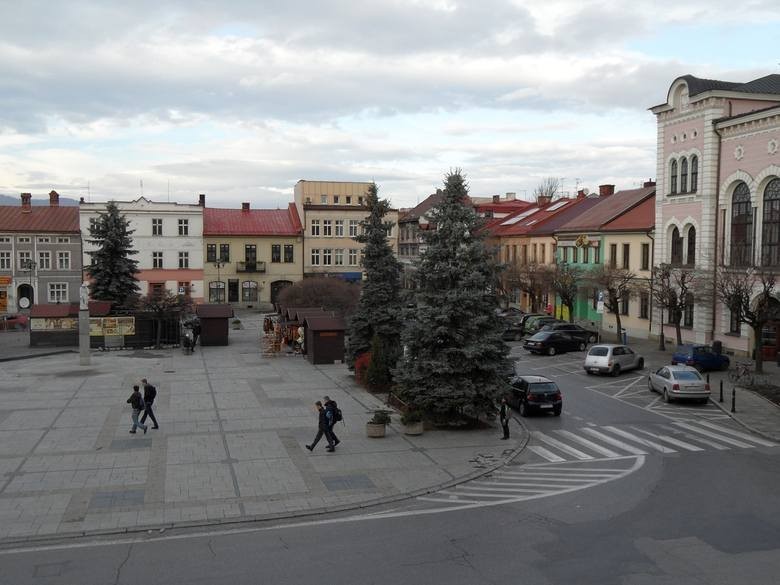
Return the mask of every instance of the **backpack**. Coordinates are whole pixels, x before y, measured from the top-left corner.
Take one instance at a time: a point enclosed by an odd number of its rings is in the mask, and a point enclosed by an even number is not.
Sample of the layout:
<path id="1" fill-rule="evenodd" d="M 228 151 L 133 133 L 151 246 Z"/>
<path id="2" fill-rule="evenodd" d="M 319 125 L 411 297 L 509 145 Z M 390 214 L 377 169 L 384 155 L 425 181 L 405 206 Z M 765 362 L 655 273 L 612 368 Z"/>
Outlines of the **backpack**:
<path id="1" fill-rule="evenodd" d="M 333 419 L 334 423 L 337 422 L 343 421 L 343 415 L 341 409 L 338 407 L 336 402 L 331 400 L 329 406 L 330 410 L 332 411 Z"/>
<path id="2" fill-rule="evenodd" d="M 343 421 L 343 415 L 341 409 L 336 406 L 334 411 L 335 413 L 335 420 L 336 422 Z"/>

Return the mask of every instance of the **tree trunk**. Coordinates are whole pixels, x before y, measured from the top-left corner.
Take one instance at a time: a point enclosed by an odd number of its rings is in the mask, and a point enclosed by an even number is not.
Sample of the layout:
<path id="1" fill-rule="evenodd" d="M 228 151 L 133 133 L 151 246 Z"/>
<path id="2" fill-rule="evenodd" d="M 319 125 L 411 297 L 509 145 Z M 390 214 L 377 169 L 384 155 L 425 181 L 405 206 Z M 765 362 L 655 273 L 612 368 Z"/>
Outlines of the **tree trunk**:
<path id="1" fill-rule="evenodd" d="M 158 349 L 161 347 L 162 321 L 161 319 L 157 319 L 156 324 L 157 322 L 156 341 L 155 348 Z"/>
<path id="2" fill-rule="evenodd" d="M 622 328 L 622 324 L 621 322 L 619 310 L 615 312 L 615 313 L 617 332 L 618 345 L 623 343 Z"/>
<path id="3" fill-rule="evenodd" d="M 753 327 L 754 333 L 754 342 L 755 364 L 755 370 L 756 374 L 763 374 L 763 358 L 762 345 L 761 332 L 765 323 L 761 323 Z"/>
<path id="4" fill-rule="evenodd" d="M 569 322 L 572 323 L 574 322 L 574 303 L 572 302 L 571 304 L 567 303 L 566 306 L 568 310 L 569 314 Z"/>
<path id="5" fill-rule="evenodd" d="M 678 319 L 675 323 L 676 340 L 678 346 L 682 345 L 682 340 L 681 331 L 680 320 Z"/>
<path id="6" fill-rule="evenodd" d="M 663 307 L 661 307 L 660 318 L 660 325 L 659 346 L 659 350 L 666 351 L 665 339 L 664 326 L 664 318 L 663 320 L 664 312 Z"/>

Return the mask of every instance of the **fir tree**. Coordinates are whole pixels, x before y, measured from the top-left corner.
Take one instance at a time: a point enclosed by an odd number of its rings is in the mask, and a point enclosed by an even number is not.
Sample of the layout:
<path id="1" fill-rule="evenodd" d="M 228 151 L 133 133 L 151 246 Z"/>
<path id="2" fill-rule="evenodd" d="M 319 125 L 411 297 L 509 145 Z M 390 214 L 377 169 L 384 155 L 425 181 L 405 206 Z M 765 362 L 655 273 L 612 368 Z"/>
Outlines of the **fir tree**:
<path id="1" fill-rule="evenodd" d="M 382 356 L 377 356 L 378 363 L 384 371 L 376 375 L 375 378 L 389 381 L 391 377 L 390 369 L 395 363 L 400 352 L 401 311 L 400 292 L 400 266 L 388 241 L 388 234 L 392 224 L 383 219 L 391 207 L 386 199 L 379 199 L 376 185 L 372 183 L 367 194 L 367 206 L 370 214 L 361 223 L 362 231 L 353 239 L 364 244 L 364 255 L 362 264 L 366 274 L 359 302 L 349 321 L 348 333 L 347 362 L 352 368 L 358 356 L 371 349 L 374 338 L 379 337 L 379 345 L 382 349 Z"/>
<path id="2" fill-rule="evenodd" d="M 512 369 L 508 358 L 509 348 L 501 339 L 502 324 L 497 314 L 498 303 L 492 287 L 497 280 L 497 265 L 479 233 L 480 222 L 469 202 L 467 185 L 460 171 L 456 170 L 446 177 L 443 201 L 431 211 L 430 218 L 435 229 L 423 234 L 427 246 L 420 259 L 415 275 L 418 286 L 414 314 L 403 333 L 404 355 L 393 372 L 400 397 L 416 407 L 444 419 L 456 419 L 464 415 L 473 416 L 494 412 L 496 398 L 508 391 L 507 376 Z"/>
<path id="3" fill-rule="evenodd" d="M 87 252 L 91 257 L 89 271 L 92 281 L 90 287 L 91 297 L 96 300 L 112 301 L 116 306 L 125 307 L 134 304 L 140 289 L 134 274 L 138 274 L 137 261 L 129 257 L 138 253 L 132 246 L 132 230 L 128 229 L 129 221 L 120 213 L 116 204 L 112 201 L 106 205 L 106 214 L 100 214 L 96 222 L 91 224 L 89 230 L 91 236 L 87 241 L 98 248 Z"/>

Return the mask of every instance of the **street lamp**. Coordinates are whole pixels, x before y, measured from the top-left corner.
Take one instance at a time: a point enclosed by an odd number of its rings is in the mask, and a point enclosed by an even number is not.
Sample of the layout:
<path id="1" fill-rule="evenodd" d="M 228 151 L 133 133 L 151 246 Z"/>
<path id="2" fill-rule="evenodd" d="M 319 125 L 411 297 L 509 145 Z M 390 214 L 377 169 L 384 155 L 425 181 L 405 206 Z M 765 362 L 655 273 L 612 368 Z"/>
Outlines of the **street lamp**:
<path id="1" fill-rule="evenodd" d="M 226 264 L 226 260 L 220 259 L 212 263 L 216 266 L 218 273 L 218 286 L 221 287 L 222 283 L 220 269 Z M 222 296 L 221 291 L 224 291 L 224 288 L 218 288 L 218 302 L 222 302 Z"/>
<path id="2" fill-rule="evenodd" d="M 35 295 L 35 291 L 32 282 L 33 278 L 33 274 L 37 265 L 35 261 L 31 259 L 27 259 L 22 266 L 22 270 L 29 273 L 29 284 L 31 292 L 32 297 L 30 300 L 31 305 L 34 301 Z"/>

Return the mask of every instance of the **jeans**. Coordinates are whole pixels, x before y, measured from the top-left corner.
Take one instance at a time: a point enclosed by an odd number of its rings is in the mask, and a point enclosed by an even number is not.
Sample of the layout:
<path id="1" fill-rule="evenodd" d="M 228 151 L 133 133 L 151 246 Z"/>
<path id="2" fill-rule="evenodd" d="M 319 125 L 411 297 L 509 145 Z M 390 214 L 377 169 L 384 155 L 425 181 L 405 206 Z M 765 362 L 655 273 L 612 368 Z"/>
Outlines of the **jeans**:
<path id="1" fill-rule="evenodd" d="M 142 424 L 146 422 L 147 416 L 151 419 L 154 424 L 154 427 L 159 427 L 158 423 L 152 409 L 153 404 L 147 401 L 143 416 L 141 417 L 140 422 Z"/>
<path id="2" fill-rule="evenodd" d="M 509 419 L 503 419 L 502 421 L 501 419 L 501 424 L 503 432 L 503 438 L 508 439 L 510 435 L 509 434 Z"/>
<path id="3" fill-rule="evenodd" d="M 133 409 L 131 417 L 133 425 L 130 432 L 135 432 L 137 428 L 141 428 L 146 431 L 147 427 L 141 422 L 139 422 L 139 416 L 141 412 L 140 410 Z"/>
<path id="4" fill-rule="evenodd" d="M 317 433 L 313 441 L 310 446 L 311 446 L 312 450 L 323 436 L 324 435 L 328 443 L 328 446 L 332 448 L 334 447 L 334 441 L 332 437 L 331 431 L 328 429 L 319 428 Z"/>

